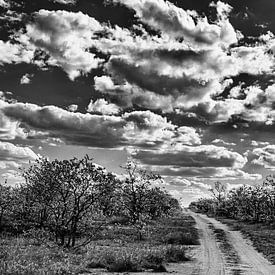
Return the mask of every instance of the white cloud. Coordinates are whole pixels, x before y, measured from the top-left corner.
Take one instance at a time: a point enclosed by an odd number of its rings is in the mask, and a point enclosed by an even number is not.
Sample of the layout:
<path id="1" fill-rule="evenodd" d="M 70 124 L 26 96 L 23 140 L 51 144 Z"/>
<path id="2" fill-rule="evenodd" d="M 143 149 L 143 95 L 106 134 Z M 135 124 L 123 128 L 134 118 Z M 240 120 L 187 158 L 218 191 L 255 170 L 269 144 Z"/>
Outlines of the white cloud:
<path id="1" fill-rule="evenodd" d="M 30 74 L 25 74 L 25 76 L 24 74 L 20 80 L 20 84 L 29 84 L 31 82 L 31 78 L 34 76 Z"/>
<path id="2" fill-rule="evenodd" d="M 34 23 L 27 25 L 27 35 L 32 43 L 38 48 L 40 48 L 47 52 L 51 57 L 47 64 L 61 66 L 66 71 L 71 79 L 74 79 L 82 73 L 87 73 L 99 67 L 102 60 L 96 57 L 95 54 L 89 52 L 89 48 L 91 47 L 91 41 L 93 36 L 93 32 L 102 30 L 100 23 L 94 19 L 80 12 L 76 13 L 64 11 L 53 11 L 41 10 L 35 14 Z"/>
<path id="3" fill-rule="evenodd" d="M 209 24 L 207 18 L 200 17 L 194 11 L 190 12 L 177 7 L 173 4 L 167 1 L 159 0 L 114 0 L 114 2 L 119 2 L 135 10 L 137 16 L 140 20 L 154 28 L 161 31 L 163 35 L 167 35 L 172 38 L 179 37 L 183 37 L 186 42 L 193 46 L 212 45 L 216 43 L 221 43 L 225 45 L 229 45 L 237 42 L 237 36 L 232 26 L 225 15 L 225 7 L 221 7 L 221 3 L 219 6 L 218 12 L 222 12 L 222 16 L 220 16 L 219 21 L 215 24 Z M 195 18 L 197 22 L 196 24 L 194 18 Z M 226 11 L 229 11 L 228 7 Z"/>
<path id="4" fill-rule="evenodd" d="M 78 105 L 74 104 L 72 104 L 68 106 L 67 109 L 68 111 L 72 112 L 76 112 L 78 109 Z"/>
<path id="5" fill-rule="evenodd" d="M 161 149 L 172 148 L 178 148 L 179 151 L 182 144 L 200 144 L 200 137 L 193 127 L 178 127 L 169 122 L 161 116 L 148 111 L 137 111 L 128 113 L 124 113 L 121 117 L 109 115 L 102 115 L 74 113 L 54 106 L 47 106 L 41 107 L 35 104 L 11 103 L 0 101 L 0 109 L 3 114 L 3 120 L 18 126 L 19 130 L 25 132 L 25 138 L 29 135 L 33 138 L 37 137 L 44 139 L 48 137 L 59 137 L 70 144 L 77 144 L 103 148 L 115 148 L 123 146 L 136 146 L 142 148 L 157 148 Z"/>
<path id="6" fill-rule="evenodd" d="M 211 142 L 215 144 L 216 144 L 220 143 L 224 145 L 231 146 L 236 146 L 236 144 L 235 143 L 225 142 L 224 140 L 220 139 L 216 139 Z"/>
<path id="7" fill-rule="evenodd" d="M 117 114 L 120 112 L 120 108 L 115 104 L 111 103 L 109 103 L 104 99 L 100 98 L 102 99 L 97 99 L 96 101 L 92 101 L 92 99 L 90 103 L 88 106 L 87 111 L 91 113 L 99 113 L 104 115 L 108 115 Z"/>
<path id="8" fill-rule="evenodd" d="M 4 0 L 0 0 L 0 7 L 8 9 L 9 7 L 10 9 L 10 3 L 8 1 Z"/>
<path id="9" fill-rule="evenodd" d="M 8 142 L 4 142 L 0 141 L 0 161 L 6 163 L 6 165 L 9 165 L 9 162 L 12 166 L 14 162 L 17 163 L 26 163 L 30 160 L 34 160 L 38 158 L 38 156 L 28 147 L 26 147 L 18 146 Z"/>
<path id="10" fill-rule="evenodd" d="M 72 5 L 76 4 L 77 0 L 51 0 L 54 2 L 61 4 L 68 5 Z"/>
<path id="11" fill-rule="evenodd" d="M 257 158 L 253 160 L 252 159 L 252 163 L 257 165 L 262 166 L 267 169 L 275 170 L 275 145 L 269 145 L 265 147 L 253 149 L 252 154 Z"/>
<path id="12" fill-rule="evenodd" d="M 13 63 L 19 63 L 23 62 L 30 63 L 33 57 L 33 50 L 28 48 L 22 44 L 17 44 L 19 43 L 14 44 L 0 40 L 0 65 Z"/>

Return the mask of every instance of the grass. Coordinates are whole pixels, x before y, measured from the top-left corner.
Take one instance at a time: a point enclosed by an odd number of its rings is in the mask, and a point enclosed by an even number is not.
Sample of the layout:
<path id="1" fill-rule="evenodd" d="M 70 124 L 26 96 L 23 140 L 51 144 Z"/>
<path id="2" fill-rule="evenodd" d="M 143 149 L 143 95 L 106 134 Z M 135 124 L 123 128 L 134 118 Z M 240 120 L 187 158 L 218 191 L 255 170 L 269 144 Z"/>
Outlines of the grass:
<path id="1" fill-rule="evenodd" d="M 128 225 L 115 223 L 105 227 L 93 242 L 75 251 L 63 249 L 51 243 L 39 243 L 30 236 L 11 237 L 3 236 L 0 241 L 0 274 L 13 274 L 17 275 L 31 274 L 81 274 L 89 271 L 94 270 L 100 274 L 104 271 L 115 272 L 134 272 L 143 271 L 166 272 L 166 263 L 173 262 L 183 262 L 189 260 L 187 253 L 187 246 L 198 243 L 198 236 L 197 231 L 194 227 L 194 221 L 187 216 L 182 215 L 176 218 L 168 218 L 151 224 L 144 229 L 142 241 L 137 241 L 137 229 Z"/>
<path id="2" fill-rule="evenodd" d="M 271 263 L 275 264 L 275 226 L 273 225 L 269 225 L 250 223 L 238 221 L 231 219 L 219 218 L 220 221 L 229 225 L 233 230 L 237 230 L 242 232 L 244 236 L 251 240 L 253 244 L 253 246 L 267 258 Z"/>
<path id="3" fill-rule="evenodd" d="M 0 245 L 0 274 L 22 275 L 50 274 L 77 274 L 81 267 L 81 259 L 76 255 L 67 252 L 55 246 L 38 245 L 34 245 L 32 239 L 31 241 L 25 238 L 18 237 L 20 238 L 2 238 Z"/>

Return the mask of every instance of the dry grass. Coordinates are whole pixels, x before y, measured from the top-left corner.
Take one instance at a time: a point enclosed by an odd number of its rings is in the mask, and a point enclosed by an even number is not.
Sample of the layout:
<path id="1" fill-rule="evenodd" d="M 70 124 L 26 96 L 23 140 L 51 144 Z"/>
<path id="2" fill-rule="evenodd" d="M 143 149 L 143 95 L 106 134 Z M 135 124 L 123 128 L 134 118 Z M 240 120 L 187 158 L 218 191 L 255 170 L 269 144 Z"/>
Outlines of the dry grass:
<path id="1" fill-rule="evenodd" d="M 137 241 L 136 238 L 137 233 L 135 228 L 125 225 L 114 225 L 106 226 L 93 242 L 77 251 L 71 251 L 60 248 L 51 243 L 40 243 L 35 239 L 26 236 L 16 237 L 3 237 L 0 243 L 0 274 L 29 274 L 80 274 L 93 269 L 100 269 L 112 272 L 134 272 L 146 270 L 156 271 L 166 271 L 165 264 L 169 262 L 181 262 L 189 260 L 186 254 L 186 245 L 198 243 L 198 237 L 193 221 L 186 216 L 182 216 L 177 218 L 164 220 L 152 224 L 144 229 L 142 241 Z"/>
<path id="2" fill-rule="evenodd" d="M 42 245 L 34 245 L 32 240 L 29 240 L 25 238 L 6 238 L 1 240 L 0 249 L 0 274 L 22 275 L 27 274 L 25 275 L 54 274 L 77 274 L 81 266 L 80 257 L 71 253 L 66 252 L 58 247 Z"/>

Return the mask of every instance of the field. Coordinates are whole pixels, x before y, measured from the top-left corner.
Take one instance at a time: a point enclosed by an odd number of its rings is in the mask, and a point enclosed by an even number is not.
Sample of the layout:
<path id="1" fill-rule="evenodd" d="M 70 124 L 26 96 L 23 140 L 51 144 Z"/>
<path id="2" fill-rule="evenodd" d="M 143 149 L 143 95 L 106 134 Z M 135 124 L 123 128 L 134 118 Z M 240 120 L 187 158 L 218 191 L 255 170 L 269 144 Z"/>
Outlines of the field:
<path id="1" fill-rule="evenodd" d="M 93 241 L 85 246 L 74 249 L 68 249 L 62 248 L 46 240 L 43 242 L 41 237 L 35 238 L 37 233 L 13 236 L 2 233 L 0 249 L 0 274 L 86 274 L 90 272 L 94 274 L 100 274 L 106 271 L 111 272 L 159 271 L 165 271 L 167 263 L 189 261 L 188 252 L 190 246 L 198 244 L 198 235 L 194 226 L 196 222 L 189 216 L 181 214 L 176 217 L 162 219 L 161 221 L 153 222 L 146 226 L 142 233 L 141 240 L 135 228 L 123 223 L 122 219 L 113 220 L 110 224 L 102 229 Z"/>

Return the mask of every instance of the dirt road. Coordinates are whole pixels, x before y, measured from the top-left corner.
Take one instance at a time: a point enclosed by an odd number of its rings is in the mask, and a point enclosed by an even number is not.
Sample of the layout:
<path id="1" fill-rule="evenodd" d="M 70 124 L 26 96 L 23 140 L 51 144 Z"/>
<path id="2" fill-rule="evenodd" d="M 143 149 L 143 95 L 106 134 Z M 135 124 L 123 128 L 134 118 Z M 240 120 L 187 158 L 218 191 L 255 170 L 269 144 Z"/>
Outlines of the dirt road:
<path id="1" fill-rule="evenodd" d="M 200 248 L 196 250 L 194 253 L 193 271 L 189 262 L 187 270 L 182 270 L 181 274 L 218 275 L 226 274 L 269 275 L 275 274 L 275 266 L 270 264 L 263 256 L 254 249 L 249 241 L 243 238 L 240 232 L 230 230 L 227 226 L 216 220 L 203 215 L 190 212 L 189 214 L 196 220 L 198 230 L 200 231 L 201 244 Z M 176 270 L 179 275 L 181 270 Z"/>
<path id="2" fill-rule="evenodd" d="M 152 275 L 163 274 L 186 275 L 268 275 L 275 275 L 275 265 L 271 265 L 263 256 L 254 249 L 249 241 L 243 238 L 240 232 L 230 230 L 228 226 L 212 218 L 210 218 L 205 215 L 198 214 L 191 212 L 187 212 L 195 219 L 199 232 L 201 245 L 190 248 L 190 250 L 192 261 L 185 262 L 180 264 L 176 263 L 167 265 L 167 269 L 169 273 L 145 273 L 134 273 L 137 275 Z M 99 273 L 93 272 L 87 274 L 118 274 L 116 273 L 101 272 Z"/>

